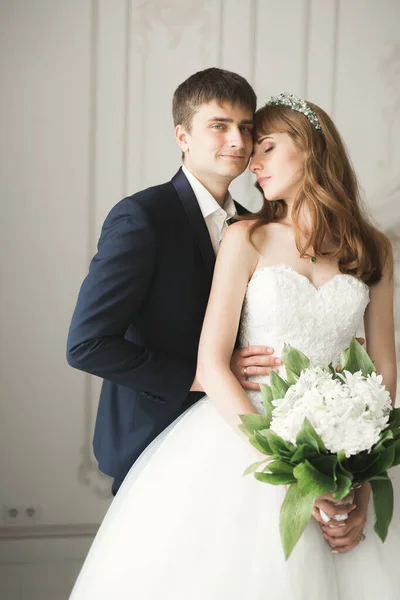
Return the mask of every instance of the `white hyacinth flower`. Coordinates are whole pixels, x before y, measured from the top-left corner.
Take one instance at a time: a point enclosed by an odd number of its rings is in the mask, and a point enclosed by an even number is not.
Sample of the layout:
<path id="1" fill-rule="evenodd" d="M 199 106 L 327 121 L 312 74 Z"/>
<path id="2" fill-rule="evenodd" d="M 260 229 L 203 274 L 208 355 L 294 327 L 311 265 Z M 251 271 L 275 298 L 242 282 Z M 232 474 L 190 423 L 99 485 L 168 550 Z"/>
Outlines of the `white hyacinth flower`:
<path id="1" fill-rule="evenodd" d="M 306 417 L 322 439 L 327 449 L 334 454 L 342 450 L 347 457 L 369 449 L 379 440 L 381 432 L 387 425 L 391 408 L 391 402 L 389 394 L 382 383 L 382 376 L 374 373 L 365 377 L 360 371 L 353 374 L 347 371 L 340 375 L 334 375 L 330 372 L 319 367 L 312 367 L 304 370 L 296 383 L 289 388 L 283 399 L 273 401 L 274 407 L 270 429 L 285 440 L 295 444 L 297 435 Z"/>

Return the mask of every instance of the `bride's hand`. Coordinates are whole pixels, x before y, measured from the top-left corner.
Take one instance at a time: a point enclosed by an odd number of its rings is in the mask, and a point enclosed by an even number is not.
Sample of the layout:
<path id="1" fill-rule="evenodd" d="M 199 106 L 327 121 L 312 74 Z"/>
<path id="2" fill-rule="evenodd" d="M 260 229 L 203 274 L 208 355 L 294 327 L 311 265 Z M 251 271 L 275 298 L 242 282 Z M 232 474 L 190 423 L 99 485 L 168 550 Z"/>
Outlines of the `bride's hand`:
<path id="1" fill-rule="evenodd" d="M 341 523 L 333 522 L 333 526 L 324 523 L 321 527 L 324 536 L 330 545 L 333 553 L 344 553 L 350 551 L 366 538 L 363 532 L 367 519 L 368 507 L 370 495 L 370 484 L 366 484 L 356 491 L 356 496 L 355 500 L 357 504 L 356 508 L 349 515 L 348 519 Z"/>
<path id="2" fill-rule="evenodd" d="M 317 522 L 324 525 L 329 525 L 342 526 L 339 524 L 344 522 L 342 521 L 334 520 L 332 517 L 339 515 L 346 515 L 355 510 L 356 504 L 354 503 L 355 495 L 354 491 L 351 491 L 346 497 L 341 500 L 338 500 L 333 497 L 331 493 L 324 494 L 317 498 L 314 504 L 312 515 Z M 323 510 L 332 519 L 327 522 L 323 519 L 319 510 Z"/>

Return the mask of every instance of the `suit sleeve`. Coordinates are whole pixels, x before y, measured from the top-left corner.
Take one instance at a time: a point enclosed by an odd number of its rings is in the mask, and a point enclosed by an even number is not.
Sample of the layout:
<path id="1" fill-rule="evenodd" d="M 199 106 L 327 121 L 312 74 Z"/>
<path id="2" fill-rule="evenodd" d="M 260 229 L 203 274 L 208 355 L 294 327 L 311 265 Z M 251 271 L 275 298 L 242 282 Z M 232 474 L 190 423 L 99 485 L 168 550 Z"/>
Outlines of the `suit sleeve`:
<path id="1" fill-rule="evenodd" d="M 156 266 L 156 236 L 147 215 L 136 202 L 122 200 L 111 212 L 104 223 L 98 245 L 98 250 L 90 265 L 89 272 L 82 285 L 70 327 L 67 345 L 67 361 L 73 367 L 135 390 L 157 402 L 168 405 L 172 409 L 178 409 L 186 399 L 195 375 L 196 364 L 171 356 L 164 355 L 124 339 L 125 333 L 145 299 L 151 285 Z"/>

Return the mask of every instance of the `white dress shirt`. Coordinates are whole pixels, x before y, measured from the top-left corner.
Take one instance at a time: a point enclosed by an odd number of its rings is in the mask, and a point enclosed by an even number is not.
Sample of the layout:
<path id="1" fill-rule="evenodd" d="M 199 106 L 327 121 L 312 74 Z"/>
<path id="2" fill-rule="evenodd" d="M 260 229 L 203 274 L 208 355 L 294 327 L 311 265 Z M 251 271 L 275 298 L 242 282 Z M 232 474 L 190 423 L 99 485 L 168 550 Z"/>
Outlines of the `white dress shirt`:
<path id="1" fill-rule="evenodd" d="M 217 252 L 225 230 L 228 226 L 226 221 L 236 214 L 236 209 L 230 192 L 228 191 L 225 197 L 223 207 L 221 207 L 212 195 L 188 169 L 183 164 L 182 169 L 190 184 L 196 197 L 207 227 L 215 253 Z"/>

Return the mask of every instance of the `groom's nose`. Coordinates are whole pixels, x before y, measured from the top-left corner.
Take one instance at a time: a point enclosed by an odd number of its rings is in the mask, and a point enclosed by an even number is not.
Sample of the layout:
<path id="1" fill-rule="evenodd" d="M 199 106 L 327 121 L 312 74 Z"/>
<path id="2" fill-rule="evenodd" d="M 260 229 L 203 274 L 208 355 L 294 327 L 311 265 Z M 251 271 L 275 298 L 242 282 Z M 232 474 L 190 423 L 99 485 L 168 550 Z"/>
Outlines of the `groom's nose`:
<path id="1" fill-rule="evenodd" d="M 243 133 L 237 128 L 232 128 L 229 132 L 228 142 L 230 147 L 243 148 L 245 148 L 245 143 Z"/>

